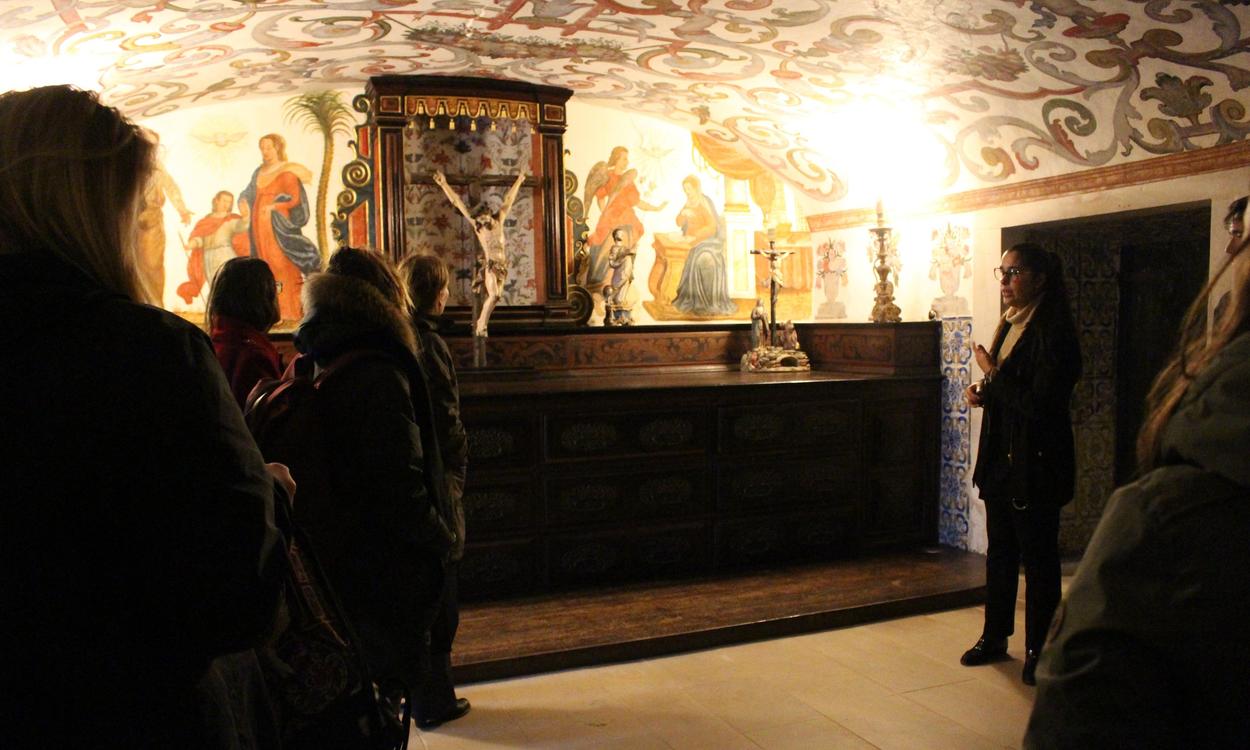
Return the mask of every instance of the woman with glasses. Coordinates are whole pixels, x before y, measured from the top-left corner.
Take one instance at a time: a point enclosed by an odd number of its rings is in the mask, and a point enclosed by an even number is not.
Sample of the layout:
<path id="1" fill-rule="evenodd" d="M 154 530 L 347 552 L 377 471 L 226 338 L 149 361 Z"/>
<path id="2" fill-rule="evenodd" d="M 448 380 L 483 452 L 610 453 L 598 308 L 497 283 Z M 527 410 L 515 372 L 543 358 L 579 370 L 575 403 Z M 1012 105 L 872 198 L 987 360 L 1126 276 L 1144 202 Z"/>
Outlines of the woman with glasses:
<path id="1" fill-rule="evenodd" d="M 1039 689 L 1024 744 L 1028 748 L 1250 748 L 1250 629 L 1250 372 L 1250 243 L 1242 237 L 1228 246 L 1229 259 L 1188 309 L 1175 353 L 1156 379 L 1147 401 L 1148 410 L 1137 443 L 1139 479 L 1113 493 L 1068 590 L 1039 671 Z M 1206 312 L 1211 293 L 1224 277 L 1232 277 L 1232 298 L 1227 315 L 1208 326 Z"/>
<path id="2" fill-rule="evenodd" d="M 978 344 L 974 354 L 985 377 L 966 390 L 969 406 L 983 408 L 978 454 L 973 480 L 985 502 L 987 523 L 987 601 L 982 636 L 961 658 L 962 665 L 975 666 L 1007 659 L 1007 641 L 1013 631 L 1019 568 L 1023 561 L 1026 583 L 1025 652 L 1022 680 L 1034 685 L 1034 672 L 1050 620 L 1061 596 L 1058 536 L 1060 508 L 1073 498 L 1075 463 L 1069 402 L 1083 365 L 1059 257 L 1037 245 L 1023 242 L 1007 250 L 995 272 L 1005 310 L 988 351 Z"/>

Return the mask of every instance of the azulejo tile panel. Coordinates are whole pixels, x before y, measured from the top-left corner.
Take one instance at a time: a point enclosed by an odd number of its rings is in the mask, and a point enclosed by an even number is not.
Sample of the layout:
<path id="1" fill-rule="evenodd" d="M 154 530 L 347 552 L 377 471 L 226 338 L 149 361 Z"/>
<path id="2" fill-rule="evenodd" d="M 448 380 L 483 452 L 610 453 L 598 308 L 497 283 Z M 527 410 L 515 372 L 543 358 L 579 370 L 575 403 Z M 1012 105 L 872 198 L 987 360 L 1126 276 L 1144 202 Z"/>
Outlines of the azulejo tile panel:
<path id="1" fill-rule="evenodd" d="M 972 318 L 968 316 L 943 318 L 941 331 L 942 407 L 942 450 L 940 480 L 939 540 L 941 544 L 962 549 L 969 549 L 971 494 L 971 435 L 969 407 L 963 393 L 971 381 L 972 339 Z"/>

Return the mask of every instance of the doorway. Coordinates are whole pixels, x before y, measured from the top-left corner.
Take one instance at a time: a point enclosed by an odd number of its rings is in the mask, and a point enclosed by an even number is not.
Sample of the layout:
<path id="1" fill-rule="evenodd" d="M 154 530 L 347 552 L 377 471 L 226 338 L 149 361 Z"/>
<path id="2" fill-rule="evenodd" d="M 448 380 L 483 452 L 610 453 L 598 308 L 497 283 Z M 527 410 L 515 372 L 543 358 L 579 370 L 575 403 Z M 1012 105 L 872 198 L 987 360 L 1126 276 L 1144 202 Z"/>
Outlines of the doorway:
<path id="1" fill-rule="evenodd" d="M 1077 453 L 1076 496 L 1061 515 L 1060 550 L 1066 556 L 1079 556 L 1084 550 L 1113 488 L 1132 479 L 1135 469 L 1134 444 L 1144 413 L 1144 402 L 1153 379 L 1172 352 L 1185 311 L 1208 279 L 1211 204 L 1202 202 L 1002 229 L 1002 248 L 1024 241 L 1035 242 L 1060 255 L 1072 301 L 1083 354 L 1083 379 L 1078 383 L 1072 404 Z"/>

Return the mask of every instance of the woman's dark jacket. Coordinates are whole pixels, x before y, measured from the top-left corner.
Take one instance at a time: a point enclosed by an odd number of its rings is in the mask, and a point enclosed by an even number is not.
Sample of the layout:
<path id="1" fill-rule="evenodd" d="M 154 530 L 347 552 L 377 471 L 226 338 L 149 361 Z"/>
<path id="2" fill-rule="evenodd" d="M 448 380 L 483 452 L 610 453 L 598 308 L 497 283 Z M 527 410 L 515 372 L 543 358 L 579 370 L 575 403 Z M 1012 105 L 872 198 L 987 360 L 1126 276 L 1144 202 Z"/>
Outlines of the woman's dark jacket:
<path id="1" fill-rule="evenodd" d="M 984 499 L 991 501 L 1011 500 L 1022 507 L 1030 502 L 1061 506 L 1073 499 L 1075 472 L 1074 444 L 1070 410 L 1071 395 L 1083 369 L 1078 337 L 1066 300 L 1044 298 L 1008 357 L 999 364 L 997 374 L 982 385 L 983 410 L 977 462 L 972 479 Z M 1010 325 L 1004 320 L 996 334 L 991 351 L 996 358 Z"/>
<path id="2" fill-rule="evenodd" d="M 328 441 L 333 497 L 332 513 L 311 519 L 296 503 L 295 516 L 309 533 L 330 579 L 359 632 L 374 671 L 381 677 L 399 677 L 413 685 L 424 631 L 433 616 L 442 582 L 442 566 L 455 540 L 437 509 L 445 504 L 445 482 L 422 372 L 417 359 L 418 343 L 407 316 L 365 281 L 329 274 L 310 276 L 304 287 L 305 318 L 295 337 L 296 348 L 324 367 L 351 351 L 371 352 L 339 370 L 320 389 L 318 401 Z M 300 467 L 290 467 L 298 486 Z M 414 413 L 413 403 L 428 405 Z"/>
<path id="3" fill-rule="evenodd" d="M 447 507 L 444 512 L 444 518 L 456 533 L 457 541 L 451 553 L 451 560 L 460 560 L 463 555 L 465 539 L 465 519 L 462 499 L 467 470 L 468 444 L 466 432 L 461 419 L 456 370 L 448 345 L 438 333 L 439 320 L 419 313 L 414 320 L 421 347 L 420 360 L 428 379 L 429 393 L 436 432 L 440 441 L 442 460 L 447 482 Z"/>
<path id="4" fill-rule="evenodd" d="M 211 339 L 216 356 L 226 376 L 237 403 L 244 408 L 246 398 L 259 381 L 281 377 L 282 371 L 281 357 L 265 332 L 243 322 L 227 316 L 217 316 L 211 329 Z"/>
<path id="5" fill-rule="evenodd" d="M 1025 741 L 1025 748 L 1250 748 L 1250 512 L 1250 334 L 1242 334 L 1192 383 L 1161 436 L 1164 464 L 1113 494 L 1057 614 L 1038 669 L 1038 690 Z"/>
<path id="6" fill-rule="evenodd" d="M 256 646 L 272 626 L 285 567 L 284 542 L 274 520 L 275 489 L 203 332 L 176 316 L 105 291 L 77 271 L 41 253 L 0 254 L 0 530 L 0 747 L 31 747 L 224 748 L 234 743 L 219 675 L 208 675 L 214 658 Z"/>

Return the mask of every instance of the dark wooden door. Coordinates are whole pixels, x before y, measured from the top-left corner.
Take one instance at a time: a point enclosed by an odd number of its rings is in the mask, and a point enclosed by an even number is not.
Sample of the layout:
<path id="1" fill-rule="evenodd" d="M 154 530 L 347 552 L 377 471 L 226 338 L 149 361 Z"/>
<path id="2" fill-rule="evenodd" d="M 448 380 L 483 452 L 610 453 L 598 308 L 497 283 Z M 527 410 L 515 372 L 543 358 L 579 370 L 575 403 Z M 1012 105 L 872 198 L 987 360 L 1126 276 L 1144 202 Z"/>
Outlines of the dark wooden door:
<path id="1" fill-rule="evenodd" d="M 1083 376 L 1074 396 L 1073 412 L 1077 451 L 1077 494 L 1062 516 L 1060 542 L 1064 555 L 1079 555 L 1084 549 L 1113 488 L 1131 479 L 1134 472 L 1134 446 L 1150 384 L 1173 348 L 1183 314 L 1208 277 L 1210 202 L 1003 229 L 1002 239 L 1004 249 L 1019 241 L 1036 241 L 1062 257 L 1083 351 Z"/>

